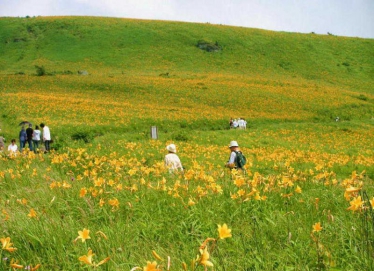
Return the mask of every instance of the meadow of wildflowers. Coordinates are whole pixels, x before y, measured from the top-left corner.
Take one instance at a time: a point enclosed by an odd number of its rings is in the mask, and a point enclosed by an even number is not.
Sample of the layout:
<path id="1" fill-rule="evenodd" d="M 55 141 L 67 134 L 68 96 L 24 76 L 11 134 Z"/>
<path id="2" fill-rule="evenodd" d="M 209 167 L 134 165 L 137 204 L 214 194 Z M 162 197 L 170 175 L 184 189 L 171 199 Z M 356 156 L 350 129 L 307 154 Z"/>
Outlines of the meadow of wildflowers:
<path id="1" fill-rule="evenodd" d="M 6 55 L 0 65 L 6 66 L 9 73 L 0 75 L 0 127 L 6 139 L 17 138 L 21 121 L 28 120 L 35 125 L 44 122 L 51 128 L 54 149 L 49 153 L 26 151 L 11 156 L 6 150 L 0 153 L 0 270 L 163 270 L 374 270 L 374 140 L 372 79 L 367 75 L 373 64 L 352 52 L 350 69 L 331 60 L 336 49 L 342 56 L 351 45 L 366 50 L 373 42 L 357 39 L 269 32 L 219 26 L 97 18 L 56 18 L 0 19 L 2 26 L 10 20 L 1 49 Z M 189 37 L 198 38 L 201 28 L 208 28 L 226 38 L 227 45 L 236 36 L 237 43 L 220 54 L 191 56 L 178 51 L 180 41 L 189 41 L 193 48 L 185 47 L 189 53 L 196 49 Z M 283 55 L 270 46 L 262 47 L 271 41 L 277 41 L 280 48 L 287 48 L 289 42 L 310 44 L 296 53 L 316 46 L 323 56 L 318 66 L 306 71 L 308 64 L 293 62 L 293 54 Z M 224 168 L 229 155 L 228 142 L 236 139 L 247 158 L 245 172 Z M 172 174 L 164 166 L 165 147 L 171 143 L 176 144 L 185 172 Z M 97 29 L 103 29 L 100 42 L 117 46 L 119 50 L 101 52 L 95 47 L 89 50 L 88 36 L 95 41 Z M 57 73 L 44 76 L 36 76 L 25 67 L 26 74 L 13 74 L 29 63 L 41 65 Z M 257 39 L 252 56 L 233 59 L 234 49 L 253 41 L 247 35 Z M 138 59 L 126 63 L 127 71 L 117 62 L 106 56 L 112 54 L 118 56 L 130 50 Z M 230 117 L 244 117 L 248 121 L 247 130 L 227 129 Z M 28 52 L 39 47 L 42 57 L 33 58 L 35 54 L 25 54 L 14 59 L 8 56 L 19 47 Z M 112 39 L 110 28 L 122 30 L 137 41 L 122 38 Z M 91 70 L 88 76 L 60 72 L 65 67 Z M 151 125 L 159 126 L 159 140 L 150 139 L 149 130 Z M 173 31 L 177 38 L 169 47 L 163 35 Z M 10 47 L 16 35 L 26 35 L 27 39 Z M 258 72 L 249 71 L 251 57 Z M 55 53 L 47 48 L 64 48 L 68 48 Z M 51 37 L 48 43 L 41 43 L 47 34 Z M 273 63 L 273 55 L 279 56 L 279 63 Z M 166 70 L 170 71 L 169 76 L 159 76 Z M 172 60 L 180 55 L 181 64 Z M 67 39 L 52 35 L 67 35 Z"/>

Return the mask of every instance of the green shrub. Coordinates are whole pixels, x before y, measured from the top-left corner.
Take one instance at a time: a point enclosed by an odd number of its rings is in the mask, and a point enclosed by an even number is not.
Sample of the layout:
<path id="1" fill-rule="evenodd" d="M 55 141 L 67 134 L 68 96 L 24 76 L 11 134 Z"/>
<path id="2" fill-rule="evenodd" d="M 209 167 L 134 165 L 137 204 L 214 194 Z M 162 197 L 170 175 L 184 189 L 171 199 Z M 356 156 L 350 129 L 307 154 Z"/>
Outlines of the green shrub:
<path id="1" fill-rule="evenodd" d="M 217 41 L 214 43 L 204 40 L 199 40 L 196 46 L 199 48 L 208 52 L 214 52 L 221 51 L 222 49 L 221 45 L 220 47 Z"/>
<path id="2" fill-rule="evenodd" d="M 35 65 L 36 73 L 37 76 L 42 76 L 46 75 L 46 71 L 44 67 L 45 66 L 39 66 Z"/>

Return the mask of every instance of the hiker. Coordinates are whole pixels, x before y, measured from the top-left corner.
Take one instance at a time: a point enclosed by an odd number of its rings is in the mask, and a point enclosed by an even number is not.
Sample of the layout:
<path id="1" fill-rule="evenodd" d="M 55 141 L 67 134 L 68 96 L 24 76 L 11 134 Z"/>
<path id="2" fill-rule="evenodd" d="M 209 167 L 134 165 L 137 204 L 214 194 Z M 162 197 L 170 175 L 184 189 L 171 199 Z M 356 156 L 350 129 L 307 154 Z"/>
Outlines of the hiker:
<path id="1" fill-rule="evenodd" d="M 238 126 L 238 121 L 235 119 L 234 118 L 233 124 L 233 128 L 235 128 L 235 130 Z"/>
<path id="2" fill-rule="evenodd" d="M 246 159 L 240 150 L 237 141 L 231 141 L 229 146 L 230 152 L 230 157 L 228 161 L 225 166 L 231 169 L 235 168 L 236 169 L 244 169 L 244 166 L 246 162 Z"/>
<path id="3" fill-rule="evenodd" d="M 45 149 L 44 153 L 46 153 L 50 151 L 50 143 L 51 139 L 50 130 L 48 126 L 47 126 L 43 123 L 41 123 L 40 126 L 43 130 L 43 141 L 45 145 Z"/>
<path id="4" fill-rule="evenodd" d="M 12 138 L 11 143 L 8 147 L 9 154 L 12 155 L 16 156 L 16 155 L 18 148 L 16 144 L 16 140 L 14 138 L 13 140 Z"/>
<path id="5" fill-rule="evenodd" d="M 22 152 L 22 151 L 25 146 L 27 138 L 27 135 L 24 127 L 23 125 L 19 134 L 20 148 L 20 152 Z"/>
<path id="6" fill-rule="evenodd" d="M 240 118 L 238 120 L 238 125 L 239 129 L 244 129 L 244 124 L 245 126 L 244 122 L 244 119 Z"/>
<path id="7" fill-rule="evenodd" d="M 179 158 L 176 154 L 176 146 L 173 144 L 171 144 L 166 147 L 168 154 L 165 155 L 165 165 L 169 170 L 170 173 L 172 173 L 179 170 L 183 172 L 183 168 L 181 162 Z"/>
<path id="8" fill-rule="evenodd" d="M 33 144 L 32 139 L 34 129 L 33 131 L 32 127 L 32 124 L 30 123 L 28 128 L 26 130 L 27 139 L 29 150 L 32 151 L 33 149 L 32 142 Z"/>
<path id="9" fill-rule="evenodd" d="M 39 147 L 41 131 L 39 130 L 39 126 L 36 125 L 35 130 L 34 129 L 32 137 L 33 145 L 33 149 L 35 153 L 36 153 Z"/>
<path id="10" fill-rule="evenodd" d="M 230 127 L 231 130 L 233 127 L 233 118 L 231 118 L 229 123 Z"/>
<path id="11" fill-rule="evenodd" d="M 0 137 L 0 152 L 2 152 L 4 150 L 5 146 L 5 138 L 1 136 Z"/>

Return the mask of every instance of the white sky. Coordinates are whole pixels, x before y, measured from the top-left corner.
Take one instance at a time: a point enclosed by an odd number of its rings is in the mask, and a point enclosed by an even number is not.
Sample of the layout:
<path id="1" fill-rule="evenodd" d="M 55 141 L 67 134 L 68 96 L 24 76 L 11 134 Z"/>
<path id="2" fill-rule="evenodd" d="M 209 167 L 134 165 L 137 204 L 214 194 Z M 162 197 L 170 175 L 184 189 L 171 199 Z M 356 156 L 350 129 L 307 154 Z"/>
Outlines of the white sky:
<path id="1" fill-rule="evenodd" d="M 100 0 L 0 0 L 0 17 L 8 16 L 15 17 L 35 16 L 82 15 L 145 19 L 168 20 L 174 21 L 195 22 L 241 26 L 279 31 L 326 34 L 331 33 L 335 35 L 368 38 L 374 38 L 374 0 L 224 0 Z"/>

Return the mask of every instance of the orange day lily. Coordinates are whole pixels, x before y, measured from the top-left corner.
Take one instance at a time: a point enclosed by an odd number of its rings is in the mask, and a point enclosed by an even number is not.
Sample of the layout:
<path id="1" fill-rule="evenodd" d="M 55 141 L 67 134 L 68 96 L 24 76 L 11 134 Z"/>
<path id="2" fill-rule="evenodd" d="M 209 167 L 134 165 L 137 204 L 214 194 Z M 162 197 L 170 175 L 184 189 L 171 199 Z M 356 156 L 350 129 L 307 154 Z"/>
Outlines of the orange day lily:
<path id="1" fill-rule="evenodd" d="M 374 197 L 369 201 L 370 203 L 372 208 L 374 209 Z"/>
<path id="2" fill-rule="evenodd" d="M 30 211 L 30 212 L 27 216 L 31 218 L 36 218 L 37 216 L 37 215 L 34 209 L 32 208 Z"/>
<path id="3" fill-rule="evenodd" d="M 350 207 L 347 208 L 347 210 L 350 210 L 355 211 L 359 210 L 363 207 L 364 203 L 361 198 L 361 196 L 359 196 L 355 198 L 350 202 Z"/>
<path id="4" fill-rule="evenodd" d="M 222 226 L 220 225 L 218 225 L 219 238 L 222 239 L 223 239 L 227 238 L 232 237 L 231 231 L 232 230 L 228 228 L 227 224 L 223 224 Z"/>
<path id="5" fill-rule="evenodd" d="M 91 238 L 89 235 L 90 230 L 89 230 L 85 228 L 84 227 L 83 231 L 78 231 L 79 236 L 74 240 L 74 242 L 78 240 L 79 239 L 83 240 L 81 241 L 84 242 L 88 239 L 92 239 Z"/>
<path id="6" fill-rule="evenodd" d="M 23 269 L 23 266 L 18 264 L 18 261 L 14 260 L 13 258 L 10 263 L 10 266 L 14 269 Z"/>
<path id="7" fill-rule="evenodd" d="M 143 269 L 143 271 L 161 271 L 161 270 L 157 268 L 157 262 L 155 261 L 151 263 L 152 262 L 147 261 L 147 267 L 146 265 Z"/>
<path id="8" fill-rule="evenodd" d="M 208 266 L 212 267 L 213 265 L 214 264 L 210 261 L 209 260 L 210 255 L 208 251 L 207 252 L 207 248 L 206 246 L 204 250 L 200 249 L 201 258 L 200 259 L 200 264 L 206 267 L 207 266 Z"/>
<path id="9" fill-rule="evenodd" d="M 97 264 L 93 263 L 92 259 L 95 254 L 91 252 L 93 251 L 90 249 L 87 254 L 88 255 L 84 255 L 78 258 L 79 260 L 79 261 L 83 262 L 88 265 L 95 267 L 97 267 L 105 263 L 110 260 L 110 257 L 108 257 L 101 261 Z"/>
<path id="10" fill-rule="evenodd" d="M 11 246 L 13 245 L 10 241 L 10 237 L 6 237 L 8 238 L 1 238 L 0 240 L 2 244 L 2 249 L 5 250 L 10 251 L 8 252 L 13 252 L 18 249 Z"/>
<path id="11" fill-rule="evenodd" d="M 79 257 L 79 261 L 83 262 L 89 265 L 93 265 L 92 258 L 94 254 L 93 255 L 92 250 L 89 250 L 87 255 L 82 255 L 84 256 Z"/>
<path id="12" fill-rule="evenodd" d="M 314 224 L 313 227 L 313 232 L 318 232 L 322 230 L 324 228 L 322 227 L 321 226 L 320 222 L 318 222 Z"/>
<path id="13" fill-rule="evenodd" d="M 31 271 L 34 271 L 40 268 L 41 266 L 41 264 L 37 264 L 35 267 L 31 266 L 31 265 L 24 268 Z"/>

